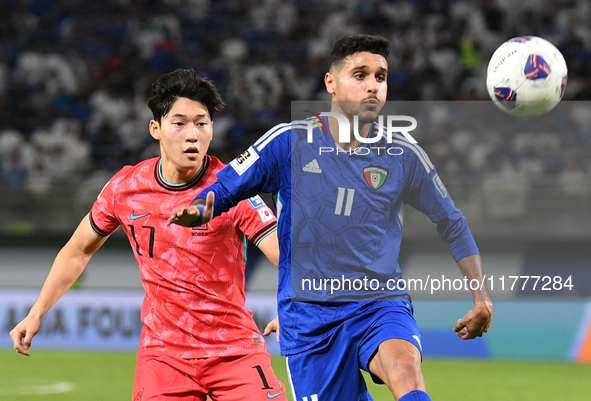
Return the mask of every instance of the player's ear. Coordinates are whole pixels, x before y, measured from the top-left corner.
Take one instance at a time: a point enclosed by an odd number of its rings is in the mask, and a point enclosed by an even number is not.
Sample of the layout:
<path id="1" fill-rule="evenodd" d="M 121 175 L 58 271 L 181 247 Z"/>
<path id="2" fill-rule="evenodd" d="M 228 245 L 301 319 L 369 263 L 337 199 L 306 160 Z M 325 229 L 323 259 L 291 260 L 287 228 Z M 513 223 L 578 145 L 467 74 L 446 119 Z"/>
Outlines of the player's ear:
<path id="1" fill-rule="evenodd" d="M 325 75 L 324 80 L 327 92 L 332 95 L 335 93 L 335 84 L 336 78 L 334 74 L 328 71 Z"/>
<path id="2" fill-rule="evenodd" d="M 154 139 L 159 140 L 161 139 L 160 134 L 160 127 L 159 123 L 154 120 L 151 120 L 149 126 L 149 130 L 151 135 Z"/>

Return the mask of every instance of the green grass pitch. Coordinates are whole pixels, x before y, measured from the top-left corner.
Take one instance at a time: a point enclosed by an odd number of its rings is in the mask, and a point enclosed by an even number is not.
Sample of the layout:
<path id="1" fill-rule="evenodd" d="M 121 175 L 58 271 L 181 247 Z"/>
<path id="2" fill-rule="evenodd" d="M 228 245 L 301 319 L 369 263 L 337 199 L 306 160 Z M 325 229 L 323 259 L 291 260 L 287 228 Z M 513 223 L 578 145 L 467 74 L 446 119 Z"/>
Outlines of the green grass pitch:
<path id="1" fill-rule="evenodd" d="M 25 357 L 10 350 L 0 350 L 0 400 L 29 401 L 75 400 L 94 401 L 130 400 L 135 366 L 135 353 L 123 352 L 85 352 L 33 350 L 31 357 Z M 553 399 L 576 401 L 591 399 L 591 365 L 533 361 L 527 362 L 484 360 L 455 360 L 427 359 L 422 365 L 429 392 L 434 401 L 459 400 L 514 401 L 535 401 Z M 376 400 L 394 400 L 385 387 L 369 383 L 370 392 Z M 287 383 L 284 358 L 275 356 L 273 365 L 280 379 Z"/>

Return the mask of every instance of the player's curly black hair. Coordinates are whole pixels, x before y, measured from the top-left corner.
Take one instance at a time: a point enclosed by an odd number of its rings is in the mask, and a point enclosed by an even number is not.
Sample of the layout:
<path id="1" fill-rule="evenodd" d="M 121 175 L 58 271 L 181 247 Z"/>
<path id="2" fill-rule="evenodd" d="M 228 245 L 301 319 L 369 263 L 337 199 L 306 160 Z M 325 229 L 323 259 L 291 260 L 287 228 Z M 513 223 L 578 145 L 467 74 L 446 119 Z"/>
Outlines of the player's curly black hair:
<path id="1" fill-rule="evenodd" d="M 211 118 L 216 113 L 220 113 L 224 108 L 224 103 L 216 87 L 208 80 L 201 77 L 192 69 L 177 69 L 175 71 L 162 75 L 152 84 L 150 96 L 147 103 L 153 114 L 154 120 L 160 123 L 162 118 L 166 116 L 170 111 L 174 103 L 177 99 L 182 97 L 197 101 L 204 105 L 207 109 Z"/>
<path id="2" fill-rule="evenodd" d="M 342 65 L 347 57 L 355 53 L 362 52 L 367 52 L 383 56 L 387 60 L 388 60 L 391 48 L 390 43 L 386 38 L 376 35 L 360 34 L 356 35 L 344 37 L 335 42 L 329 57 L 329 69 L 338 68 Z"/>

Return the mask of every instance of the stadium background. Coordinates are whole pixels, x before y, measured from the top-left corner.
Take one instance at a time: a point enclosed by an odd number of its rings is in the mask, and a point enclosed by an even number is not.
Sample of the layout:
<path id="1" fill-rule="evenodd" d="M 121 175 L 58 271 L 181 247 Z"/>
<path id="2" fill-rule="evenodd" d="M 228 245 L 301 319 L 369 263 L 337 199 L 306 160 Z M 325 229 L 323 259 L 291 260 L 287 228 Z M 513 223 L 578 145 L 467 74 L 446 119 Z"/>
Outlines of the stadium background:
<path id="1" fill-rule="evenodd" d="M 591 6 L 588 1 L 548 0 L 542 2 L 509 0 L 439 1 L 186 0 L 150 1 L 4 0 L 0 6 L 0 346 L 10 348 L 8 332 L 34 300 L 52 260 L 111 175 L 122 167 L 159 153 L 147 129 L 151 116 L 145 102 L 150 83 L 159 75 L 180 67 L 194 69 L 217 84 L 228 107 L 216 120 L 211 152 L 227 163 L 274 124 L 290 120 L 290 100 L 326 100 L 322 79 L 327 67 L 327 55 L 334 40 L 353 33 L 381 34 L 393 41 L 389 80 L 389 100 L 424 102 L 437 125 L 416 138 L 430 156 L 452 196 L 467 215 L 482 252 L 487 273 L 497 276 L 522 275 L 572 276 L 572 291 L 493 291 L 496 302 L 494 329 L 484 338 L 468 343 L 456 339 L 449 329 L 470 302 L 447 294 L 433 297 L 417 295 L 416 311 L 427 356 L 450 356 L 591 361 L 591 138 Z M 564 101 L 548 117 L 544 129 L 528 127 L 528 120 L 514 120 L 515 127 L 500 129 L 493 124 L 470 129 L 455 125 L 452 111 L 471 101 L 487 102 L 492 116 L 501 114 L 489 104 L 484 82 L 487 62 L 495 48 L 510 37 L 534 34 L 548 39 L 562 51 L 570 71 Z M 96 255 L 76 289 L 63 302 L 63 315 L 52 317 L 37 346 L 73 348 L 72 337 L 78 338 L 80 347 L 135 349 L 137 293 L 141 290 L 133 255 L 120 232 Z M 423 277 L 429 274 L 456 278 L 460 275 L 430 222 L 410 209 L 405 218 L 405 240 L 401 263 L 407 277 Z M 276 272 L 253 250 L 249 259 L 247 288 L 260 325 L 273 315 Z M 94 322 L 88 332 L 80 330 L 82 318 Z"/>

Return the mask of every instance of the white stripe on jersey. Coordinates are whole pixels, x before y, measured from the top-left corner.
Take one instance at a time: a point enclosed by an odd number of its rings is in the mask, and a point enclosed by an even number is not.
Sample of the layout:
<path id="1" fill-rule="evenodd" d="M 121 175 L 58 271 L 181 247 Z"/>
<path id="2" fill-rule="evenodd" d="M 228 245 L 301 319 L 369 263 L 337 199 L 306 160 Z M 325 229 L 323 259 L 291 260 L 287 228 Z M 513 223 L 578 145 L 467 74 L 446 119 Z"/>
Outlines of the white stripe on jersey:
<path id="1" fill-rule="evenodd" d="M 397 220 L 401 229 L 403 228 L 404 219 L 405 211 L 405 204 L 403 203 L 401 203 L 398 210 L 397 217 L 398 217 Z"/>
<path id="2" fill-rule="evenodd" d="M 297 401 L 297 398 L 295 392 L 291 375 L 291 372 L 289 366 L 289 358 L 288 355 L 285 359 L 286 365 L 286 370 L 288 377 L 289 383 L 292 390 L 292 399 Z"/>
<path id="3" fill-rule="evenodd" d="M 414 148 L 423 156 L 423 160 L 428 163 L 431 167 L 433 170 L 434 166 L 430 160 L 430 159 L 424 149 L 417 144 L 413 144 L 409 142 L 408 142 L 408 146 Z M 394 133 L 393 137 L 400 139 L 406 142 L 408 141 L 403 135 L 395 133 Z"/>
<path id="4" fill-rule="evenodd" d="M 400 134 L 394 133 L 393 138 L 399 138 L 397 139 L 393 139 L 393 143 L 404 145 L 413 150 L 429 174 L 434 167 L 425 151 L 419 146 L 410 142 L 409 142 L 407 138 Z M 386 132 L 383 128 L 381 132 L 384 138 L 388 138 Z M 375 124 L 375 129 L 379 131 L 381 127 Z"/>
<path id="5" fill-rule="evenodd" d="M 284 127 L 289 125 L 292 123 L 283 123 L 279 124 L 270 129 L 256 141 L 253 145 L 254 146 L 256 146 L 263 141 L 271 134 L 278 129 L 282 127 Z"/>
<path id="6" fill-rule="evenodd" d="M 429 159 L 425 160 L 423 155 L 421 154 L 419 150 L 412 146 L 411 147 L 409 142 L 405 141 L 397 140 L 393 140 L 392 142 L 407 146 L 409 148 L 415 152 L 419 159 L 422 163 L 428 174 L 433 168 L 433 166 Z"/>
<path id="7" fill-rule="evenodd" d="M 282 123 L 278 124 L 270 129 L 257 140 L 252 146 L 256 146 L 263 141 L 270 135 L 277 130 L 284 127 L 292 125 L 295 123 L 302 122 L 303 124 L 306 120 L 297 120 L 287 123 Z"/>
<path id="8" fill-rule="evenodd" d="M 277 196 L 276 203 L 276 216 L 277 220 L 279 220 L 283 207 L 280 196 Z"/>
<path id="9" fill-rule="evenodd" d="M 266 137 L 264 141 L 257 146 L 257 151 L 261 152 L 260 151 L 274 139 L 274 138 L 287 131 L 296 128 L 302 129 L 306 129 L 310 126 L 306 125 L 297 125 L 293 123 L 287 123 L 287 127 L 285 124 L 279 124 L 283 126 L 280 128 L 276 128 L 280 126 L 277 126 L 272 130 L 263 136 Z M 255 145 L 260 142 L 262 138 L 254 144 Z"/>

